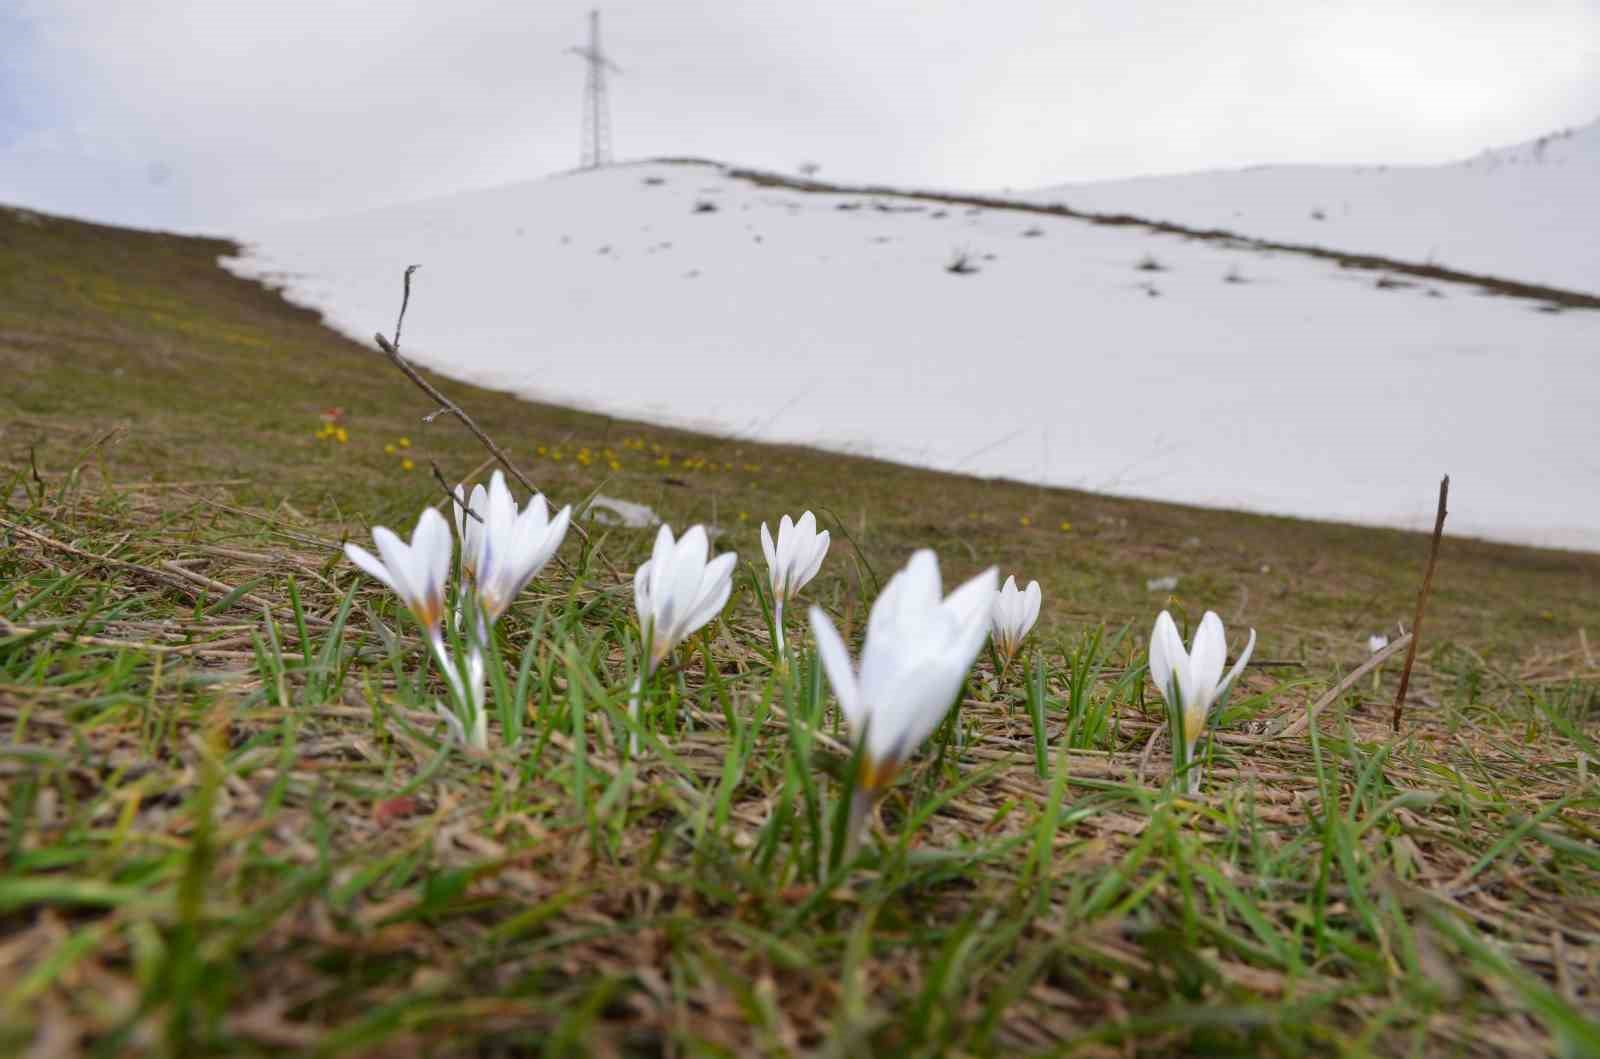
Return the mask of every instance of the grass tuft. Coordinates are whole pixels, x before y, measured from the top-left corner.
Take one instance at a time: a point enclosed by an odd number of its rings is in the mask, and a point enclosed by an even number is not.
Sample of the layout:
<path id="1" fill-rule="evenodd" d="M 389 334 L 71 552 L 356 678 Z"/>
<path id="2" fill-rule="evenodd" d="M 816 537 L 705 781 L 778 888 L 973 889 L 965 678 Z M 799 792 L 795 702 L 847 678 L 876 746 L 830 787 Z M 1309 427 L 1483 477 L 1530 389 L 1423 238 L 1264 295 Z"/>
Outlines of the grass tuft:
<path id="1" fill-rule="evenodd" d="M 397 605 L 338 558 L 338 544 L 441 498 L 382 447 L 398 438 L 458 479 L 482 462 L 469 436 L 425 425 L 405 380 L 272 294 L 214 268 L 223 244 L 0 213 L 0 371 L 20 384 L 0 392 L 0 859 L 0 1050 L 22 1052 L 54 1041 L 85 1054 L 1128 1054 L 1597 1055 L 1600 797 L 1590 768 L 1600 681 L 1583 629 L 1600 629 L 1600 559 L 1447 539 L 1402 735 L 1386 730 L 1393 674 L 1351 685 L 1301 738 L 1266 738 L 1364 660 L 1366 634 L 1410 613 L 1420 536 L 1189 509 L 922 472 L 871 461 L 680 434 L 444 384 L 565 503 L 597 489 L 649 504 L 674 524 L 720 523 L 719 547 L 758 556 L 754 525 L 811 505 L 842 542 L 806 595 L 855 637 L 881 581 L 919 543 L 936 547 L 952 581 L 992 560 L 1041 580 L 1047 605 L 1025 657 L 1004 679 L 982 661 L 936 741 L 901 772 L 860 851 L 847 855 L 853 753 L 799 621 L 788 668 L 776 667 L 758 578 L 740 579 L 727 611 L 655 676 L 637 726 L 627 713 L 639 648 L 625 572 L 648 555 L 650 532 L 616 527 L 539 578 L 496 629 L 495 750 L 474 758 L 450 746 L 431 705 L 447 692 Z M 1204 797 L 1173 794 L 1161 703 L 1148 684 L 1142 632 L 1162 605 L 1261 629 L 1257 656 L 1208 740 Z M 320 404 L 342 400 L 348 443 L 314 436 Z M 1185 599 L 1152 595 L 1148 578 L 1181 571 Z M 534 462 L 536 446 L 596 459 Z"/>

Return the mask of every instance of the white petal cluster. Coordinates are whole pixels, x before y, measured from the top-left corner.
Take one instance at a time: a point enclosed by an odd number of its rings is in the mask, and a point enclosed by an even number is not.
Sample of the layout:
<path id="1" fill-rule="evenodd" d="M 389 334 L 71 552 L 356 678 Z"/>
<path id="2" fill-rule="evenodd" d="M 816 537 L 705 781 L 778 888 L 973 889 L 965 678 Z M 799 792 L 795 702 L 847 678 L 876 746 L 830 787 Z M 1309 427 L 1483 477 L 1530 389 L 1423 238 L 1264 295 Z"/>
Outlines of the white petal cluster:
<path id="1" fill-rule="evenodd" d="M 345 544 L 345 553 L 352 562 L 396 593 L 423 627 L 459 708 L 436 707 L 454 736 L 468 749 L 488 750 L 485 651 L 490 628 L 533 577 L 549 562 L 563 541 L 570 522 L 570 508 L 564 508 L 552 519 L 545 499 L 536 493 L 520 513 L 501 472 L 495 471 L 488 488 L 476 485 L 468 495 L 463 485 L 456 488 L 452 505 L 457 531 L 462 541 L 462 569 L 477 604 L 478 620 L 470 630 L 460 622 L 461 631 L 473 640 L 466 659 L 467 678 L 465 682 L 445 645 L 441 624 L 454 545 L 446 519 L 431 507 L 423 510 L 408 546 L 386 527 L 374 527 L 373 534 L 380 558 L 353 544 Z"/>
<path id="2" fill-rule="evenodd" d="M 877 794 L 891 781 L 900 764 L 933 732 L 951 707 L 988 633 L 998 574 L 992 567 L 943 597 L 937 559 L 932 550 L 921 550 L 889 581 L 872 607 L 858 669 L 853 667 L 845 643 L 821 608 L 812 607 L 809 618 L 823 664 L 855 741 L 865 739 L 863 766 L 858 788 Z"/>
<path id="3" fill-rule="evenodd" d="M 653 671 L 677 646 L 719 613 L 729 598 L 736 555 L 730 551 L 709 560 L 709 539 L 704 527 L 696 524 L 675 540 L 669 525 L 660 527 L 650 559 L 637 569 L 634 580 L 635 601 L 642 634 L 649 645 L 648 671 Z"/>
<path id="4" fill-rule="evenodd" d="M 1255 631 L 1251 629 L 1247 645 L 1232 668 L 1224 677 L 1227 649 L 1224 625 L 1215 612 L 1207 611 L 1194 635 L 1192 649 L 1186 652 L 1176 625 L 1169 612 L 1163 610 L 1155 623 L 1150 642 L 1149 663 L 1151 678 L 1164 698 L 1181 713 L 1183 731 L 1172 733 L 1175 749 L 1180 739 L 1186 750 L 1184 761 L 1192 761 L 1195 747 L 1204 731 L 1210 709 L 1225 693 L 1247 663 L 1255 645 Z M 1188 772 L 1190 793 L 1198 792 L 1199 771 L 1191 766 Z"/>
<path id="5" fill-rule="evenodd" d="M 442 516 L 432 508 L 426 508 L 419 519 L 408 545 L 385 526 L 374 527 L 372 535 L 381 559 L 356 544 L 345 543 L 344 551 L 349 560 L 393 591 L 431 637 L 437 637 L 445 603 L 445 591 L 453 547 L 449 529 Z"/>
<path id="6" fill-rule="evenodd" d="M 817 532 L 815 516 L 808 509 L 796 523 L 786 513 L 780 520 L 776 542 L 764 521 L 760 528 L 761 540 L 769 572 L 769 582 L 774 601 L 780 605 L 790 601 L 816 576 L 830 546 L 830 531 Z"/>
<path id="7" fill-rule="evenodd" d="M 445 608 L 445 590 L 452 558 L 453 544 L 448 526 L 437 510 L 428 507 L 419 518 L 409 546 L 388 528 L 377 525 L 371 533 L 382 560 L 357 545 L 346 543 L 343 550 L 350 561 L 394 592 L 423 628 L 457 701 L 468 702 L 468 697 L 458 672 L 445 646 L 440 625 Z"/>
<path id="8" fill-rule="evenodd" d="M 1008 576 L 1004 584 L 994 598 L 991 617 L 993 639 L 1003 664 L 1008 664 L 1015 656 L 1023 640 L 1037 621 L 1042 603 L 1042 594 L 1037 581 L 1030 581 L 1025 591 L 1019 590 L 1014 576 Z"/>
<path id="9" fill-rule="evenodd" d="M 463 487 L 456 487 L 456 523 L 463 540 L 463 567 L 474 580 L 477 599 L 485 621 L 492 625 L 555 554 L 563 542 L 570 523 L 570 505 L 551 517 L 544 496 L 536 492 L 520 512 L 500 470 L 494 471 L 487 493 L 477 486 L 467 503 L 477 519 L 463 512 L 460 504 Z"/>
<path id="10" fill-rule="evenodd" d="M 1002 671 L 1015 658 L 1041 615 L 1042 593 L 1037 580 L 1020 587 L 1014 575 L 1000 585 L 996 568 L 990 567 L 945 595 L 935 552 L 919 549 L 881 590 L 869 613 L 857 663 L 825 611 L 815 606 L 808 612 L 817 652 L 860 758 L 848 835 L 851 844 L 900 769 L 947 717 L 986 638 L 992 637 Z M 468 642 L 463 664 L 451 659 L 442 629 L 453 550 L 451 527 L 436 509 L 424 509 L 408 543 L 383 526 L 373 528 L 376 555 L 352 543 L 343 549 L 351 562 L 395 592 L 422 627 L 454 694 L 456 709 L 436 706 L 456 741 L 474 750 L 487 751 L 486 658 L 491 656 L 493 626 L 558 551 L 571 525 L 571 507 L 555 512 L 538 492 L 519 507 L 501 471 L 485 485 L 455 487 L 451 508 L 462 549 L 456 628 Z M 694 524 L 679 538 L 664 524 L 632 582 L 644 654 L 632 687 L 630 711 L 637 722 L 647 680 L 680 645 L 722 612 L 731 595 L 736 554 L 713 555 L 706 527 Z M 1199 789 L 1199 771 L 1191 765 L 1211 711 L 1241 674 L 1255 646 L 1255 630 L 1228 672 L 1225 628 L 1215 612 L 1206 611 L 1187 650 L 1172 616 L 1163 610 L 1154 624 L 1149 651 L 1149 674 L 1172 711 L 1175 768 L 1186 768 L 1191 793 Z M 774 609 L 778 656 L 783 659 L 783 609 L 816 577 L 832 542 L 809 510 L 796 519 L 783 515 L 774 534 L 764 522 L 759 529 Z M 1375 654 L 1388 644 L 1378 634 L 1367 645 Z M 632 744 L 636 750 L 641 729 L 635 724 Z"/>

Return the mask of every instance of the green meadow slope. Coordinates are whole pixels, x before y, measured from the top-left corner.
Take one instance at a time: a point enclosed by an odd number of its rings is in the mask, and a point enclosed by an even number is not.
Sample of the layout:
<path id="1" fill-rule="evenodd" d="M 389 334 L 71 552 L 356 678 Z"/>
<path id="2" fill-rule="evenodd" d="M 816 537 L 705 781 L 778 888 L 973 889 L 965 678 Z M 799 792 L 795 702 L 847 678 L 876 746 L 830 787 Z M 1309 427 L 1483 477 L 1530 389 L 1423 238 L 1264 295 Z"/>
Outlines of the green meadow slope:
<path id="1" fill-rule="evenodd" d="M 489 761 L 444 746 L 413 626 L 337 552 L 377 523 L 406 527 L 447 481 L 486 473 L 486 453 L 380 356 L 214 263 L 229 243 L 109 228 L 0 207 L 0 792 L 10 816 L 0 843 L 0 1048 L 52 1054 L 728 1055 L 732 1054 L 1491 1055 L 1600 1054 L 1600 790 L 1586 767 L 1600 682 L 1600 557 L 1445 538 L 1401 737 L 1387 729 L 1399 659 L 1331 696 L 1307 732 L 1275 737 L 1365 658 L 1367 634 L 1409 621 L 1428 541 L 1414 534 L 1131 501 L 658 429 L 436 379 L 559 505 L 601 492 L 723 530 L 716 545 L 760 566 L 757 525 L 811 507 L 837 542 L 809 596 L 857 632 L 879 584 L 918 546 L 936 549 L 949 585 L 988 564 L 1042 583 L 1046 605 L 1025 665 L 1001 676 L 982 658 L 958 711 L 884 805 L 876 840 L 856 864 L 834 864 L 831 821 L 844 761 L 833 698 L 809 658 L 778 668 L 748 570 L 724 613 L 652 688 L 645 722 L 655 744 L 632 760 L 619 739 L 634 650 L 629 574 L 648 553 L 651 531 L 589 525 L 589 543 L 572 540 L 498 630 L 516 708 L 499 717 Z M 1204 797 L 1176 799 L 1164 789 L 1163 711 L 1142 672 L 1150 621 L 1166 606 L 1188 627 L 1208 608 L 1261 640 L 1213 740 Z M 319 428 L 336 407 L 343 439 Z"/>

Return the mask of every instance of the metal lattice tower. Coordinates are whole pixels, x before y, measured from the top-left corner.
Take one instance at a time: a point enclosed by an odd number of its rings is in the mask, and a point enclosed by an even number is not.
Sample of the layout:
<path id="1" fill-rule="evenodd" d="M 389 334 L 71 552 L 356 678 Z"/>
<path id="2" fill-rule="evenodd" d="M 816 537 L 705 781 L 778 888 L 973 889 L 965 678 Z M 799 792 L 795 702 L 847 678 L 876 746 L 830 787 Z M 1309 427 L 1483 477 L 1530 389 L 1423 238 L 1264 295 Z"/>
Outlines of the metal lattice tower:
<path id="1" fill-rule="evenodd" d="M 581 168 L 598 168 L 611 162 L 611 128 L 605 76 L 608 69 L 619 74 L 621 70 L 605 56 L 601 48 L 599 10 L 592 10 L 589 15 L 589 41 L 586 47 L 569 48 L 568 52 L 585 60 L 587 68 L 582 116 L 582 134 L 580 164 Z"/>

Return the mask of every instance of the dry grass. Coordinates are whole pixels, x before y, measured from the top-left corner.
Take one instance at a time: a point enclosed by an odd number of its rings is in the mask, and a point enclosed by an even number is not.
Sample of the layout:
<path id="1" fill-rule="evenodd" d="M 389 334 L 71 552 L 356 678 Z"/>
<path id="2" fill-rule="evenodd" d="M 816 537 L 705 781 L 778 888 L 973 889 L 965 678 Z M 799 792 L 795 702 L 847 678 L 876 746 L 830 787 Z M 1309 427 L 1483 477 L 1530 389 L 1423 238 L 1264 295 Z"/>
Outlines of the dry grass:
<path id="1" fill-rule="evenodd" d="M 813 596 L 851 626 L 912 543 L 934 544 L 951 577 L 992 558 L 1043 582 L 1048 603 L 1026 670 L 1001 680 L 981 661 L 958 712 L 892 795 L 863 862 L 832 866 L 831 816 L 845 759 L 836 712 L 811 661 L 778 670 L 747 574 L 722 618 L 651 689 L 644 757 L 623 754 L 633 635 L 625 583 L 649 538 L 616 529 L 541 579 L 500 627 L 500 649 L 525 714 L 501 720 L 489 761 L 443 747 L 411 626 L 336 556 L 371 520 L 408 521 L 436 488 L 381 449 L 403 433 L 455 478 L 481 463 L 459 429 L 419 429 L 414 394 L 376 360 L 210 262 L 222 245 L 67 224 L 13 225 L 0 211 L 0 367 L 25 384 L 6 393 L 0 539 L 0 787 L 9 814 L 0 887 L 0 1049 L 41 1054 L 723 1055 L 727 1054 L 1498 1055 L 1596 1054 L 1600 945 L 1596 788 L 1586 764 L 1600 672 L 1579 629 L 1600 629 L 1600 560 L 1447 540 L 1402 739 L 1386 730 L 1397 664 L 1332 703 L 1305 737 L 1268 738 L 1361 659 L 1365 632 L 1408 614 L 1426 545 L 1415 535 L 1180 509 L 656 431 L 444 384 L 563 501 L 603 488 L 727 530 L 721 545 L 755 557 L 754 524 L 810 504 L 842 533 Z M 1182 573 L 1176 608 L 1192 622 L 1207 605 L 1262 631 L 1258 657 L 1219 723 L 1203 799 L 1170 796 L 1141 639 L 1159 604 L 1145 577 Z M 346 405 L 347 445 L 312 439 L 321 404 Z M 574 456 L 612 449 L 624 470 Z"/>

